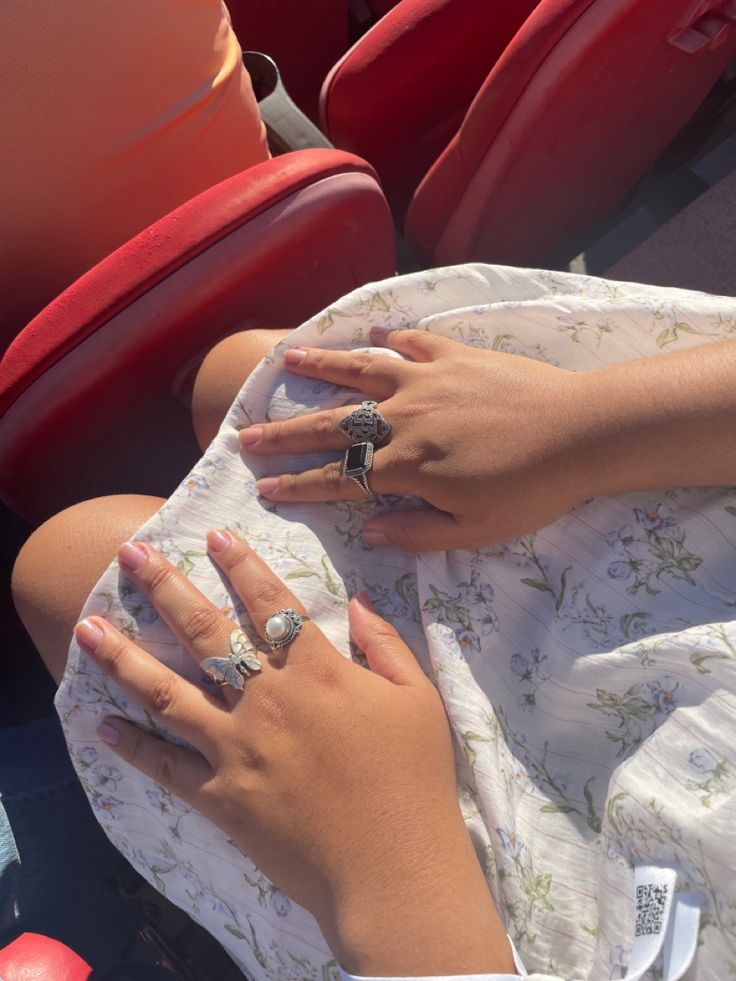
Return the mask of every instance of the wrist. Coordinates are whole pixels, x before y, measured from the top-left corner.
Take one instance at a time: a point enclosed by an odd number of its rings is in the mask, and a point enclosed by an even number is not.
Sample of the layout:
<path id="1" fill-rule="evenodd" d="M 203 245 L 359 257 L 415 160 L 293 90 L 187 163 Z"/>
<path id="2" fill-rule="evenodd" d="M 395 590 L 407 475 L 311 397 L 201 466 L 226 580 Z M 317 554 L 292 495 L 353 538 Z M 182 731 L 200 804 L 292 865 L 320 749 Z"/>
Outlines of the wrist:
<path id="1" fill-rule="evenodd" d="M 466 831 L 462 826 L 463 840 L 444 850 L 436 840 L 427 842 L 427 851 L 423 856 L 410 859 L 403 865 L 389 861 L 371 866 L 373 871 L 349 888 L 334 892 L 332 908 L 317 920 L 341 967 L 349 973 L 362 976 L 423 976 L 514 972 L 513 959 L 506 935 Z M 376 880 L 375 871 L 381 867 L 390 869 L 390 875 Z"/>
<path id="2" fill-rule="evenodd" d="M 733 426 L 733 406 L 725 404 L 721 393 L 727 390 L 725 377 L 719 388 L 717 375 L 725 366 L 719 362 L 717 344 L 708 349 L 657 356 L 610 366 L 581 375 L 581 396 L 587 421 L 586 484 L 592 490 L 587 496 L 607 495 L 680 486 L 729 484 L 734 480 L 733 444 L 729 453 L 729 433 Z"/>

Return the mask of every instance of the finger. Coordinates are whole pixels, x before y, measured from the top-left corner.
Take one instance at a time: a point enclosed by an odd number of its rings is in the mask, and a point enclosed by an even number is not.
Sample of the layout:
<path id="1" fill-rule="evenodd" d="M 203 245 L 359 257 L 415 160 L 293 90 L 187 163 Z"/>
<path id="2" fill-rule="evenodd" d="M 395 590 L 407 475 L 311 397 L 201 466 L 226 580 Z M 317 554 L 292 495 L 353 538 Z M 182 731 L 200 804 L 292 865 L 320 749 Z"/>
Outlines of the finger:
<path id="1" fill-rule="evenodd" d="M 173 732 L 199 749 L 205 756 L 212 758 L 214 749 L 224 732 L 223 708 L 207 693 L 188 682 L 136 645 L 110 624 L 100 617 L 90 617 L 81 621 L 75 628 L 75 639 L 109 677 L 113 678 L 138 704 Z"/>
<path id="2" fill-rule="evenodd" d="M 125 573 L 147 597 L 197 664 L 210 657 L 227 657 L 230 652 L 230 637 L 236 625 L 226 617 L 175 567 L 149 545 L 139 542 L 127 542 L 118 551 L 119 562 Z M 238 692 L 229 686 L 223 686 L 223 694 L 231 705 L 238 700 Z"/>
<path id="3" fill-rule="evenodd" d="M 296 473 L 262 478 L 255 483 L 260 495 L 272 501 L 291 502 L 349 500 L 367 500 L 368 496 L 356 480 L 344 474 L 344 458 L 319 468 Z M 388 462 L 392 457 L 383 448 L 374 452 L 372 467 L 366 475 L 367 482 L 372 494 L 401 493 L 406 491 L 399 469 Z"/>
<path id="4" fill-rule="evenodd" d="M 407 376 L 407 364 L 400 359 L 363 352 L 292 348 L 284 353 L 284 364 L 291 373 L 316 378 L 365 393 L 376 399 L 384 399 L 393 395 Z"/>
<path id="5" fill-rule="evenodd" d="M 314 452 L 326 450 L 345 450 L 353 441 L 338 428 L 338 423 L 360 406 L 350 405 L 343 407 L 307 414 L 289 420 L 255 425 L 240 431 L 239 436 L 241 447 L 246 451 L 266 454 L 287 453 L 293 454 Z M 378 411 L 390 422 L 391 402 L 376 407 Z"/>
<path id="6" fill-rule="evenodd" d="M 371 670 L 397 685 L 411 685 L 424 684 L 428 681 L 410 649 L 406 646 L 394 628 L 375 613 L 367 595 L 363 593 L 354 597 L 349 604 L 348 611 L 351 635 L 356 644 L 365 655 Z"/>
<path id="7" fill-rule="evenodd" d="M 453 515 L 435 509 L 399 511 L 384 514 L 365 523 L 362 534 L 363 541 L 367 544 L 380 547 L 391 546 L 415 552 L 477 547 L 477 532 L 461 523 Z"/>
<path id="8" fill-rule="evenodd" d="M 307 615 L 303 605 L 250 546 L 226 530 L 210 531 L 207 536 L 208 551 L 213 560 L 229 579 L 233 587 L 246 606 L 254 627 L 265 640 L 265 622 L 279 610 L 293 609 L 302 616 Z M 330 648 L 318 628 L 310 621 L 306 621 L 297 635 L 284 652 L 274 651 L 275 656 L 288 653 L 289 658 L 299 660 L 300 652 L 309 654 L 310 661 L 314 656 L 315 650 L 314 639 L 321 638 L 324 643 L 319 648 L 326 650 Z M 334 656 L 340 658 L 335 650 Z"/>
<path id="9" fill-rule="evenodd" d="M 99 736 L 115 753 L 173 794 L 199 810 L 202 789 L 214 776 L 212 769 L 206 760 L 197 754 L 145 732 L 129 721 L 116 718 L 108 718 L 101 723 L 97 731 Z"/>
<path id="10" fill-rule="evenodd" d="M 371 333 L 371 341 L 377 345 L 384 346 L 408 356 L 415 362 L 426 362 L 433 361 L 452 352 L 458 342 L 440 335 L 434 334 L 426 330 L 405 329 L 388 331 L 375 328 Z"/>

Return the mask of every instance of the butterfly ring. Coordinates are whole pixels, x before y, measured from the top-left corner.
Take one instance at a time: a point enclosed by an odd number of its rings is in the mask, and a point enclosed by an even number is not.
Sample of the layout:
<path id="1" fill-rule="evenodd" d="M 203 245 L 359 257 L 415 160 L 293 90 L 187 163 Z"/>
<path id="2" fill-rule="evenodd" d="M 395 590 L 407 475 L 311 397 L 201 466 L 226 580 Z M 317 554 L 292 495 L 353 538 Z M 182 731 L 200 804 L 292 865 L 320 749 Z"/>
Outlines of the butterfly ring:
<path id="1" fill-rule="evenodd" d="M 229 685 L 238 690 L 244 690 L 245 679 L 263 670 L 254 648 L 241 628 L 237 628 L 230 634 L 230 652 L 228 656 L 222 657 L 210 657 L 201 662 L 201 668 L 207 674 L 220 686 Z"/>

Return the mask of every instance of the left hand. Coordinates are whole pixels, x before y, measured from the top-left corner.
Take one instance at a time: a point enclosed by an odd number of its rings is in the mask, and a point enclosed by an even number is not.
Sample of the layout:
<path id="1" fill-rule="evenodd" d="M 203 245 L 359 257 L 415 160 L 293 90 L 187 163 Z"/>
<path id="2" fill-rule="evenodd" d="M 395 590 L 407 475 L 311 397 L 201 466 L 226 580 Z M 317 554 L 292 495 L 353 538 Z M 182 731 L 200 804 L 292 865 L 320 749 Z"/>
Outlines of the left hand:
<path id="1" fill-rule="evenodd" d="M 99 617 L 89 617 L 75 628 L 77 640 L 97 663 L 153 717 L 194 748 L 190 750 L 158 738 L 121 719 L 105 719 L 97 732 L 120 756 L 190 804 L 225 831 L 278 887 L 313 913 L 335 955 L 351 973 L 379 975 L 460 974 L 512 970 L 509 946 L 462 819 L 457 797 L 451 735 L 441 698 L 394 630 L 371 610 L 368 600 L 353 600 L 349 609 L 352 635 L 369 660 L 370 672 L 340 655 L 314 623 L 307 621 L 287 649 L 260 656 L 262 671 L 245 679 L 243 691 L 223 687 L 224 703 L 176 674 Z M 149 545 L 128 543 L 119 550 L 124 572 L 151 602 L 195 660 L 226 656 L 235 624 L 211 604 L 189 581 Z M 304 614 L 297 599 L 246 544 L 228 533 L 209 533 L 209 555 L 243 601 L 257 631 L 277 609 L 292 608 Z"/>
<path id="2" fill-rule="evenodd" d="M 543 527 L 595 492 L 589 449 L 595 438 L 596 414 L 590 410 L 588 378 L 594 373 L 575 373 L 519 356 L 477 349 L 429 332 L 406 329 L 371 336 L 413 360 L 355 352 L 291 349 L 284 353 L 285 366 L 291 372 L 359 390 L 378 403 L 378 409 L 393 427 L 388 442 L 377 447 L 368 480 L 373 493 L 415 495 L 424 498 L 432 508 L 379 515 L 366 523 L 362 536 L 368 545 L 392 545 L 415 550 L 484 547 Z M 355 406 L 309 414 L 284 422 L 253 425 L 239 434 L 243 450 L 260 454 L 312 452 L 320 450 L 344 451 L 350 442 L 336 426 Z M 258 493 L 272 501 L 321 501 L 364 498 L 361 488 L 342 472 L 342 459 L 318 469 L 259 480 Z"/>

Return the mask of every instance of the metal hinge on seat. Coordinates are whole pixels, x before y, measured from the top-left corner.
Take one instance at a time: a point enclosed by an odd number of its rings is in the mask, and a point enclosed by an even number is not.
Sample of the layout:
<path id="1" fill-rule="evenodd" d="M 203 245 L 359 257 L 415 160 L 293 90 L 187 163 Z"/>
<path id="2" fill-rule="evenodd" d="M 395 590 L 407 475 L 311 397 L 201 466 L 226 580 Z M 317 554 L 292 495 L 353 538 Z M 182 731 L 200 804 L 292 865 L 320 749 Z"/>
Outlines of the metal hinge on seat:
<path id="1" fill-rule="evenodd" d="M 689 23 L 678 25 L 668 39 L 671 45 L 688 54 L 697 54 L 714 49 L 726 42 L 736 22 L 736 0 L 712 0 L 699 5 Z"/>

